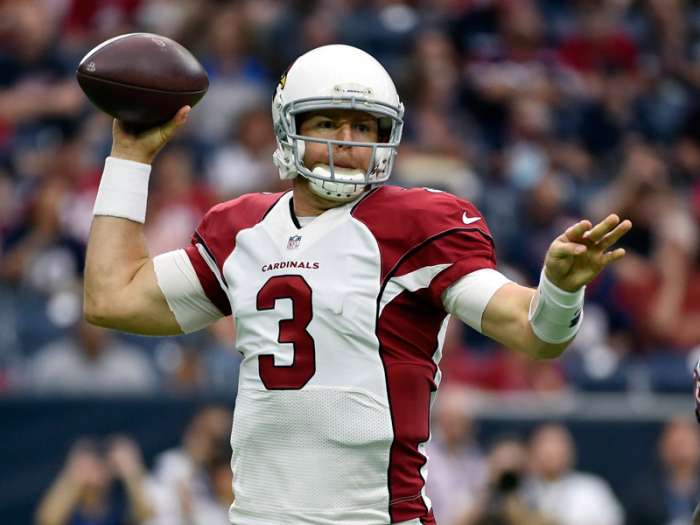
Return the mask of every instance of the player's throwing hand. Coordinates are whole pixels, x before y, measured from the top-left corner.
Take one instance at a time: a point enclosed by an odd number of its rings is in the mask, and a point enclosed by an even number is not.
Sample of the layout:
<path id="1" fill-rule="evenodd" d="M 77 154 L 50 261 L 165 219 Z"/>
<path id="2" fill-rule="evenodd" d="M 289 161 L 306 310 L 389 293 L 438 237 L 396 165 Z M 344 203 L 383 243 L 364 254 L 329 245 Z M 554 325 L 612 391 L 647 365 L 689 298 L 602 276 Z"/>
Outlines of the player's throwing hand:
<path id="1" fill-rule="evenodd" d="M 589 220 L 583 220 L 570 227 L 552 242 L 545 257 L 545 272 L 548 279 L 559 288 L 571 292 L 575 291 L 588 284 L 608 265 L 622 258 L 625 254 L 623 247 L 609 251 L 607 250 L 632 228 L 632 223 L 628 219 L 621 222 L 617 214 L 612 214 L 593 227 Z"/>
<path id="2" fill-rule="evenodd" d="M 184 125 L 191 110 L 191 106 L 183 106 L 171 120 L 161 126 L 146 130 L 136 135 L 129 133 L 116 118 L 113 122 L 113 139 L 111 156 L 123 159 L 130 160 L 147 164 L 151 164 L 157 154 L 173 136 L 178 128 Z"/>

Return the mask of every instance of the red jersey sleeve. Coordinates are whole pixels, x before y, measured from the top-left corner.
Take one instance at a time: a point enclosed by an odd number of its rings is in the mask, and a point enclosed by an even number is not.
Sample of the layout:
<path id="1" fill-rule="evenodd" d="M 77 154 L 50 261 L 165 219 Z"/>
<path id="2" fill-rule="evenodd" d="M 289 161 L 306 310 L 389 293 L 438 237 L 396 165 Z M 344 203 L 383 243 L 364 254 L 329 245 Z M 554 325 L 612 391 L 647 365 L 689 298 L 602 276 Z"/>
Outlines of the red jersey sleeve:
<path id="1" fill-rule="evenodd" d="M 433 304 L 442 308 L 441 296 L 445 289 L 464 275 L 483 268 L 496 268 L 496 259 L 494 245 L 485 219 L 473 204 L 448 193 L 424 188 L 406 189 L 390 186 L 385 186 L 376 190 L 360 202 L 352 212 L 355 217 L 365 223 L 375 236 L 380 247 L 383 284 L 393 277 L 398 277 L 423 268 L 444 265 L 448 266 L 433 278 L 427 291 L 428 296 Z"/>

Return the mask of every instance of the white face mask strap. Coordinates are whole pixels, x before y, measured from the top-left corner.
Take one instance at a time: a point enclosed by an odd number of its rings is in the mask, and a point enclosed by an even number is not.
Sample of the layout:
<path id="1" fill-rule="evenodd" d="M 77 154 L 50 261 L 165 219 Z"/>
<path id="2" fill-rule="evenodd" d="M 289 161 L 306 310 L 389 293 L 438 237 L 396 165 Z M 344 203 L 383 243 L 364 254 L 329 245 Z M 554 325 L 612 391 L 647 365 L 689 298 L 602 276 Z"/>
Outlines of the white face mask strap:
<path id="1" fill-rule="evenodd" d="M 530 304 L 529 321 L 533 331 L 538 338 L 546 343 L 557 344 L 570 340 L 576 335 L 582 323 L 585 286 L 575 292 L 568 292 L 559 288 L 550 281 L 542 270 L 540 281 L 537 291 Z"/>

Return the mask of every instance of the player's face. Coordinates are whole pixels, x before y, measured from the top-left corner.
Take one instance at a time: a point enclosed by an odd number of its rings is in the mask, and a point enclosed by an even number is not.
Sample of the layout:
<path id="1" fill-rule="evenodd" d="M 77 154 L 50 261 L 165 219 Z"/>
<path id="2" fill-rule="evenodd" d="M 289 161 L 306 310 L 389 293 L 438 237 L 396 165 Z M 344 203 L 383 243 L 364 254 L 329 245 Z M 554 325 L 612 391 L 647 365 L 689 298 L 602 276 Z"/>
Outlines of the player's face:
<path id="1" fill-rule="evenodd" d="M 365 112 L 354 110 L 323 110 L 306 114 L 302 117 L 299 129 L 299 134 L 317 138 L 358 142 L 377 142 L 379 134 L 377 118 Z M 334 145 L 333 150 L 333 162 L 335 167 L 355 169 L 366 171 L 369 167 L 371 148 L 365 147 Z M 311 169 L 320 164 L 329 165 L 329 159 L 328 150 L 326 144 L 307 141 L 305 146 L 304 161 L 305 166 Z"/>

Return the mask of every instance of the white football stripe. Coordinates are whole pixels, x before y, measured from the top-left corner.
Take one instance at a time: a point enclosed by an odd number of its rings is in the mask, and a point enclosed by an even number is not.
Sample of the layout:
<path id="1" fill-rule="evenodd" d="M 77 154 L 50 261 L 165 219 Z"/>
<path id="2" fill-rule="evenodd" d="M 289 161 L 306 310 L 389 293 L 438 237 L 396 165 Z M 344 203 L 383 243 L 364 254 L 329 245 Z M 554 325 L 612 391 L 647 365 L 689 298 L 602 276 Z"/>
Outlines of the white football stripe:
<path id="1" fill-rule="evenodd" d="M 110 44 L 115 41 L 141 33 L 128 33 L 130 34 L 125 34 L 114 37 L 103 42 L 95 47 L 90 51 L 86 54 L 80 62 L 79 65 L 82 65 L 85 60 L 104 47 Z"/>

